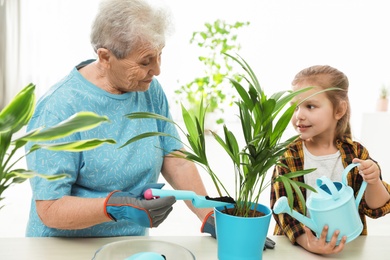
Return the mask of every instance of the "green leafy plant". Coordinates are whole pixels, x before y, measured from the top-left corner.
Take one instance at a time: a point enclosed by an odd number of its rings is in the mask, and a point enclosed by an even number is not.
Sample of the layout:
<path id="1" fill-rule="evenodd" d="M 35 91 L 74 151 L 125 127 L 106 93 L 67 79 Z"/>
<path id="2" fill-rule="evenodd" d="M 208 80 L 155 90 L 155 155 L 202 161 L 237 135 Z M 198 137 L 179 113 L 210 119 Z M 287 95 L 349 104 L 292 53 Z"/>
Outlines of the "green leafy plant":
<path id="1" fill-rule="evenodd" d="M 234 196 L 236 203 L 233 215 L 238 216 L 249 217 L 256 212 L 250 209 L 252 203 L 258 203 L 261 194 L 272 182 L 266 178 L 270 169 L 276 165 L 286 166 L 280 164 L 280 159 L 287 148 L 298 136 L 293 137 L 283 140 L 283 135 L 299 103 L 291 103 L 294 97 L 312 88 L 311 87 L 295 91 L 288 90 L 275 93 L 268 97 L 261 86 L 255 74 L 244 59 L 226 54 L 244 69 L 246 75 L 241 75 L 242 79 L 249 84 L 247 88 L 234 79 L 229 79 L 240 98 L 235 104 L 238 108 L 244 144 L 240 147 L 235 134 L 224 124 L 222 137 L 213 131 L 212 135 L 232 161 L 232 170 L 235 175 L 235 187 Z M 220 196 L 226 195 L 233 197 L 210 166 L 209 159 L 206 154 L 206 145 L 204 123 L 207 109 L 201 101 L 197 115 L 192 115 L 182 104 L 182 114 L 186 131 L 177 124 L 178 129 L 185 134 L 188 144 L 182 142 L 186 147 L 186 151 L 180 151 L 172 156 L 183 158 L 194 162 L 203 167 L 210 176 Z M 315 189 L 308 185 L 293 179 L 316 170 L 314 168 L 290 173 L 276 178 L 275 181 L 283 182 L 291 208 L 293 204 L 293 192 L 297 193 L 299 198 L 304 205 L 305 202 L 301 188 L 311 189 L 315 193 Z M 165 121 L 175 124 L 172 120 L 157 114 L 142 112 L 126 115 L 130 119 L 150 118 Z M 127 141 L 124 145 L 152 136 L 170 136 L 160 132 L 149 132 L 137 136 Z M 315 95 L 335 88 L 317 91 Z"/>
<path id="2" fill-rule="evenodd" d="M 48 180 L 56 180 L 61 178 L 65 178 L 68 174 L 47 175 L 35 172 L 25 169 L 15 168 L 18 162 L 27 155 L 39 149 L 46 149 L 56 151 L 64 151 L 77 152 L 96 148 L 104 143 L 112 144 L 117 143 L 112 139 L 90 139 L 71 142 L 53 143 L 40 143 L 55 140 L 65 137 L 77 132 L 91 129 L 99 125 L 104 122 L 110 122 L 106 116 L 100 116 L 91 112 L 80 112 L 72 116 L 66 120 L 52 127 L 35 129 L 18 137 L 15 137 L 22 128 L 27 125 L 31 118 L 35 109 L 35 84 L 29 84 L 17 94 L 5 108 L 0 113 L 0 201 L 4 199 L 1 195 L 8 188 L 13 184 L 24 182 L 28 178 L 36 177 L 44 178 Z M 23 148 L 29 141 L 34 142 L 30 149 L 20 157 L 14 159 L 19 149 Z"/>
<path id="3" fill-rule="evenodd" d="M 387 98 L 389 93 L 389 89 L 384 85 L 382 85 L 380 92 L 380 98 L 385 99 Z"/>
<path id="4" fill-rule="evenodd" d="M 237 42 L 238 32 L 240 28 L 249 25 L 249 22 L 237 22 L 230 24 L 222 20 L 217 20 L 212 23 L 205 23 L 206 30 L 194 32 L 190 41 L 191 44 L 195 44 L 200 47 L 203 53 L 198 57 L 204 68 L 204 75 L 196 78 L 190 82 L 181 86 L 175 92 L 178 96 L 177 102 L 183 102 L 185 99 L 185 105 L 189 107 L 189 111 L 193 113 L 198 110 L 201 100 L 208 105 L 208 111 L 211 112 L 217 111 L 224 112 L 224 107 L 232 105 L 235 97 L 234 93 L 229 91 L 227 77 L 234 78 L 238 81 L 242 80 L 234 71 L 234 62 L 222 53 L 231 52 L 237 52 L 242 48 Z M 218 123 L 223 123 L 224 119 L 220 117 L 215 121 Z"/>

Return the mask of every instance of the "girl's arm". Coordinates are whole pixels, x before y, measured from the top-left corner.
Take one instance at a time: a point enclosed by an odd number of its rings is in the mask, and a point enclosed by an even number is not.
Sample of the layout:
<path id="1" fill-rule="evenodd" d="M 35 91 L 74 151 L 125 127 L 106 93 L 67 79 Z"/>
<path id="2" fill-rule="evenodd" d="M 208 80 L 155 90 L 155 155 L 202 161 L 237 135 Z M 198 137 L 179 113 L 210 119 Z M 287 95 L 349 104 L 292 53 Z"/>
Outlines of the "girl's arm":
<path id="1" fill-rule="evenodd" d="M 363 160 L 357 158 L 353 158 L 353 163 L 360 163 L 359 169 L 359 173 L 367 183 L 367 186 L 364 197 L 367 204 L 369 208 L 374 209 L 380 208 L 386 204 L 390 199 L 390 195 L 380 178 L 380 171 L 378 165 L 373 161 L 371 159 Z"/>

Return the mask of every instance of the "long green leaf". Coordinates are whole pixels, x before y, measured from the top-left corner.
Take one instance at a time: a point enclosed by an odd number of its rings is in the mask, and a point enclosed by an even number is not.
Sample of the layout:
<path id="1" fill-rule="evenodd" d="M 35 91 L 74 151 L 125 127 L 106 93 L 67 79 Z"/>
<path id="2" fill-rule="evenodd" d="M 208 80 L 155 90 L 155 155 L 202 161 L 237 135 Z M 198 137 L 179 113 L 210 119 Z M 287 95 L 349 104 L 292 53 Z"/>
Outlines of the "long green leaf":
<path id="1" fill-rule="evenodd" d="M 273 94 L 272 94 L 270 98 L 275 100 L 277 101 L 281 98 L 287 93 L 293 92 L 290 90 L 283 90 L 285 91 L 280 91 Z"/>
<path id="2" fill-rule="evenodd" d="M 297 105 L 298 106 L 306 100 L 311 98 L 312 97 L 317 95 L 323 93 L 330 91 L 344 91 L 346 90 L 336 87 L 330 87 L 332 88 L 323 89 L 316 92 L 310 95 L 304 99 L 300 101 Z M 308 88 L 312 88 L 314 87 L 310 87 Z M 303 88 L 302 90 L 304 90 Z"/>
<path id="3" fill-rule="evenodd" d="M 246 91 L 242 86 L 242 85 L 235 80 L 234 79 L 230 79 L 230 81 L 233 85 L 244 103 L 250 108 L 251 108 L 253 107 L 253 103 L 250 97 Z"/>
<path id="4" fill-rule="evenodd" d="M 57 143 L 45 144 L 34 144 L 30 149 L 30 151 L 34 151 L 41 148 L 44 149 L 54 151 L 60 151 L 77 152 L 89 150 L 94 149 L 106 143 L 111 144 L 115 144 L 116 142 L 115 140 L 111 139 L 86 139 L 88 140 L 83 140 L 72 142 Z"/>
<path id="5" fill-rule="evenodd" d="M 271 145 L 274 145 L 279 141 L 290 122 L 295 110 L 295 108 L 294 106 L 290 106 L 283 114 L 279 119 L 276 124 L 274 128 L 274 130 L 270 138 Z"/>
<path id="6" fill-rule="evenodd" d="M 293 98 L 300 94 L 301 94 L 313 88 L 314 87 L 309 87 L 301 89 L 294 91 L 286 91 L 287 95 L 284 96 L 279 99 L 276 105 L 275 110 L 277 112 L 284 108 L 287 104 L 291 102 Z"/>
<path id="7" fill-rule="evenodd" d="M 0 132 L 9 131 L 15 133 L 21 129 L 29 120 L 34 110 L 35 104 L 35 93 L 34 95 L 35 85 L 31 83 L 18 93 L 4 109 L 0 113 Z"/>
<path id="8" fill-rule="evenodd" d="M 182 106 L 182 115 L 186 128 L 188 132 L 187 137 L 187 139 L 191 147 L 196 154 L 200 153 L 201 146 L 200 148 L 199 134 L 197 130 L 196 122 L 195 122 L 193 117 L 183 105 Z"/>
<path id="9" fill-rule="evenodd" d="M 228 130 L 226 126 L 224 127 L 225 139 L 226 143 L 228 146 L 230 150 L 233 155 L 232 159 L 233 159 L 236 165 L 239 165 L 240 161 L 239 160 L 239 146 L 236 138 L 233 133 L 229 130 Z"/>
<path id="10" fill-rule="evenodd" d="M 288 199 L 288 203 L 291 209 L 293 208 L 293 200 L 294 200 L 292 187 L 291 187 L 290 183 L 290 179 L 286 177 L 283 175 L 276 177 L 275 181 L 281 181 L 283 184 Z"/>
<path id="11" fill-rule="evenodd" d="M 292 187 L 297 195 L 299 199 L 303 205 L 303 214 L 306 215 L 306 212 L 305 199 L 301 190 L 297 184 L 297 182 L 290 180 L 290 183 Z M 293 201 L 290 205 L 290 208 L 293 208 Z"/>
<path id="12" fill-rule="evenodd" d="M 239 64 L 240 64 L 242 68 L 246 71 L 252 80 L 253 83 L 258 93 L 263 93 L 260 87 L 259 81 L 258 81 L 257 77 L 249 65 L 243 58 L 238 55 L 237 56 L 239 57 L 235 57 L 227 53 L 223 53 L 235 61 Z"/>
<path id="13" fill-rule="evenodd" d="M 133 112 L 135 113 L 128 114 L 124 116 L 130 119 L 151 119 L 162 120 L 173 124 L 177 124 L 174 121 L 164 116 L 157 114 L 149 112 Z"/>
<path id="14" fill-rule="evenodd" d="M 27 170 L 15 170 L 8 173 L 9 176 L 7 177 L 11 177 L 16 176 L 23 179 L 27 179 L 32 178 L 38 176 L 38 177 L 53 181 L 53 180 L 57 180 L 65 178 L 70 176 L 67 174 L 61 174 L 49 175 L 37 173 L 33 171 Z"/>
<path id="15" fill-rule="evenodd" d="M 316 193 L 317 191 L 315 188 L 305 183 L 301 182 L 297 182 L 299 181 L 295 182 L 297 185 L 303 188 L 311 191 Z"/>
<path id="16" fill-rule="evenodd" d="M 215 139 L 221 146 L 230 157 L 233 161 L 236 161 L 235 155 L 231 148 L 228 144 L 224 142 L 222 138 L 215 133 L 212 133 Z"/>
<path id="17" fill-rule="evenodd" d="M 310 168 L 312 169 L 307 169 L 303 170 L 290 172 L 283 175 L 284 176 L 287 178 L 291 179 L 293 178 L 297 178 L 304 175 L 308 174 L 316 170 L 315 168 Z"/>
<path id="18" fill-rule="evenodd" d="M 197 127 L 196 129 L 196 124 L 192 116 L 184 106 L 182 104 L 182 116 L 187 130 L 189 135 L 192 139 L 193 141 L 197 140 L 198 136 Z M 195 141 L 194 143 L 196 143 Z"/>
<path id="19" fill-rule="evenodd" d="M 171 137 L 177 139 L 171 135 L 167 134 L 168 133 L 156 132 L 147 132 L 138 135 L 130 139 L 118 148 L 123 148 L 123 147 L 140 140 L 146 138 L 150 137 L 163 136 Z"/>
<path id="20" fill-rule="evenodd" d="M 6 162 L 4 163 L 4 160 L 7 156 L 8 149 L 10 145 L 12 136 L 11 130 L 7 132 L 0 132 L 0 168 L 1 169 L 6 166 L 4 164 L 6 164 L 7 160 L 5 160 Z M 2 174 L 0 169 L 0 180 L 1 180 Z"/>
<path id="21" fill-rule="evenodd" d="M 43 141 L 47 141 L 59 139 L 67 136 L 77 132 L 84 131 L 94 128 L 104 122 L 109 122 L 108 117 L 104 116 L 100 116 L 92 112 L 79 112 L 67 119 L 52 127 L 48 128 L 44 128 L 43 130 L 39 131 L 32 135 L 29 133 L 15 140 L 19 140 L 36 141 L 34 142 Z"/>

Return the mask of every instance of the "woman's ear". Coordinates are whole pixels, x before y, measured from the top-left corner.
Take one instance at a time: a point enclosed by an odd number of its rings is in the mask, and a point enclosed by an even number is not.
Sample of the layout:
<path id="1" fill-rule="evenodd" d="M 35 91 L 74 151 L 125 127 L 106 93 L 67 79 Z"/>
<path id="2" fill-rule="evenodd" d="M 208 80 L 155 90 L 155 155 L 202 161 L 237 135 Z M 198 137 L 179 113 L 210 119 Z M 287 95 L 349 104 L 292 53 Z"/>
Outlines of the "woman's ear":
<path id="1" fill-rule="evenodd" d="M 335 119 L 338 120 L 342 118 L 345 114 L 347 110 L 347 102 L 345 101 L 341 101 L 338 106 L 335 112 Z"/>
<path id="2" fill-rule="evenodd" d="M 105 67 L 108 68 L 110 67 L 110 61 L 112 58 L 112 54 L 108 49 L 104 48 L 99 48 L 97 51 L 98 59 L 99 63 Z"/>

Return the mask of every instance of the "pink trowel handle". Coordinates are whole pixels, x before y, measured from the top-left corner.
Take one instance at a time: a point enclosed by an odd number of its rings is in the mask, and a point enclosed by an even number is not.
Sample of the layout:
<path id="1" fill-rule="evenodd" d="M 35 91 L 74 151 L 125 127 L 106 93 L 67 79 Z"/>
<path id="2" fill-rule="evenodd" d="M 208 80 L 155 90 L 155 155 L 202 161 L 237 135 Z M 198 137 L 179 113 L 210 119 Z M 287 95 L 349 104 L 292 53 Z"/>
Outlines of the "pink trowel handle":
<path id="1" fill-rule="evenodd" d="M 154 199 L 155 198 L 159 198 L 159 196 L 154 196 L 151 189 L 147 189 L 144 193 L 144 195 L 143 193 L 145 199 L 148 200 Z"/>

